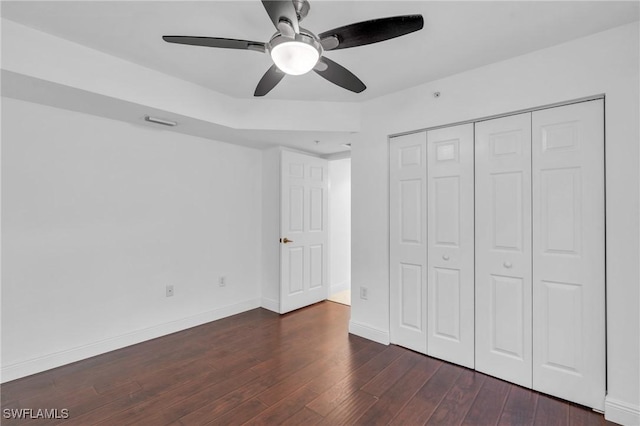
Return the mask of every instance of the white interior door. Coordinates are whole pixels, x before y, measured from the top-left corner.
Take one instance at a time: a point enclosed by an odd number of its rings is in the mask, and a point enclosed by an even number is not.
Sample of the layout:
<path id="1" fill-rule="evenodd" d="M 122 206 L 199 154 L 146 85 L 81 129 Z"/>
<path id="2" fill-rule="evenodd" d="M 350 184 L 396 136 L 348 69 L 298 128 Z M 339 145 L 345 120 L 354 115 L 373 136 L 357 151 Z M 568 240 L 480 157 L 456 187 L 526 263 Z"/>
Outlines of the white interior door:
<path id="1" fill-rule="evenodd" d="M 533 147 L 533 383 L 534 389 L 598 409 L 604 409 L 605 385 L 605 308 L 604 149 L 603 100 L 598 100 L 534 112 L 532 117 Z"/>
<path id="2" fill-rule="evenodd" d="M 532 307 L 531 214 L 531 114 L 527 113 L 477 123 L 475 128 L 476 140 L 476 194 L 475 201 L 476 221 L 475 225 L 476 237 L 476 369 L 486 373 L 526 387 L 532 387 L 532 356 L 531 311 Z"/>
<path id="3" fill-rule="evenodd" d="M 423 353 L 427 352 L 427 340 L 426 285 L 427 277 L 426 174 L 427 160 L 425 131 L 392 138 L 390 142 L 390 318 L 390 336 L 391 342 Z"/>
<path id="4" fill-rule="evenodd" d="M 328 218 L 327 197 L 328 183 L 328 165 L 326 160 L 311 156 L 283 150 L 281 158 L 281 214 L 280 275 L 281 279 L 280 298 L 280 312 L 285 313 L 324 300 L 328 297 L 327 248 L 328 235 L 327 228 Z"/>
<path id="5" fill-rule="evenodd" d="M 427 140 L 428 246 L 428 284 L 427 323 L 428 335 L 427 346 L 429 355 L 474 369 L 474 170 L 474 131 L 472 124 L 427 131 Z"/>

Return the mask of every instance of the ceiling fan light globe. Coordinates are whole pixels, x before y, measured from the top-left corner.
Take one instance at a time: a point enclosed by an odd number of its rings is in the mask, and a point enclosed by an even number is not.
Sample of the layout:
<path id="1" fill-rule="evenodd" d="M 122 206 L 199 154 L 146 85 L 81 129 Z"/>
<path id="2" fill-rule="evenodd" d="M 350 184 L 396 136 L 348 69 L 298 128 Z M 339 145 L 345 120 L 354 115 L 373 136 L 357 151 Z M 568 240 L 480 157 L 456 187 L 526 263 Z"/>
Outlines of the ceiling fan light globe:
<path id="1" fill-rule="evenodd" d="M 319 50 L 310 44 L 295 40 L 280 43 L 272 47 L 270 52 L 272 60 L 279 69 L 283 72 L 290 75 L 302 75 L 312 70 L 318 62 L 320 55 Z"/>

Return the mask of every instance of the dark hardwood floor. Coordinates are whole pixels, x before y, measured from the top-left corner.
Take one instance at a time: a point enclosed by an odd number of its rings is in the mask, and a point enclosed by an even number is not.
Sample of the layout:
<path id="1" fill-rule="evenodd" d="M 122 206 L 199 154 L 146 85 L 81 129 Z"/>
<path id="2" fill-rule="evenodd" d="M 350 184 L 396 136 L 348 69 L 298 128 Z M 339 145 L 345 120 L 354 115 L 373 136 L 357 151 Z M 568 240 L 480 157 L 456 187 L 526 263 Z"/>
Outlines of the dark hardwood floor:
<path id="1" fill-rule="evenodd" d="M 0 388 L 3 414 L 12 409 L 67 409 L 70 418 L 54 420 L 19 420 L 2 418 L 2 424 L 126 425 L 275 424 L 306 425 L 375 424 L 416 425 L 420 424 L 467 425 L 598 425 L 607 423 L 602 416 L 585 408 L 518 387 L 474 371 L 424 356 L 396 346 L 385 346 L 348 334 L 349 307 L 331 302 L 325 302 L 282 316 L 258 309 L 4 384 Z"/>

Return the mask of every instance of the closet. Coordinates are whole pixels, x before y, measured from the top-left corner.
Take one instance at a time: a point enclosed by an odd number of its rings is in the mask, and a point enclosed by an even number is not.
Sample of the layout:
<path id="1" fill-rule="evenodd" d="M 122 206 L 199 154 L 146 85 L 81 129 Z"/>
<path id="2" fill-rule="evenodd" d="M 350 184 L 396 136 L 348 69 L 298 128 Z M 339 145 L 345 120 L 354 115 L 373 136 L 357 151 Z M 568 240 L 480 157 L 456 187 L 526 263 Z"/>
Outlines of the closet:
<path id="1" fill-rule="evenodd" d="M 605 367 L 604 100 L 598 99 L 464 124 L 390 137 L 390 342 L 539 391 L 598 409 L 604 408 Z"/>

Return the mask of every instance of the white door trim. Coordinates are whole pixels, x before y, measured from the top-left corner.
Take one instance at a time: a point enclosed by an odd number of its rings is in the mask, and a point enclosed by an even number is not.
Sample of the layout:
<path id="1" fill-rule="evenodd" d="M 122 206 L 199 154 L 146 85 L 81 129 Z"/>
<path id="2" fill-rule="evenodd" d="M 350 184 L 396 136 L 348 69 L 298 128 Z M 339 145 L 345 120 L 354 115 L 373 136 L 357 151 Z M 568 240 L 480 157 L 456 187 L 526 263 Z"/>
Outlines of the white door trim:
<path id="1" fill-rule="evenodd" d="M 388 135 L 388 140 L 394 137 L 407 135 L 422 132 L 444 128 L 468 124 L 473 124 L 489 120 L 532 112 L 569 105 L 601 99 L 605 100 L 605 93 L 577 98 L 572 100 L 553 103 L 509 112 L 486 116 L 474 119 L 466 120 L 422 128 L 409 131 L 396 133 Z"/>

